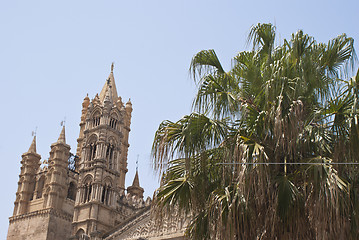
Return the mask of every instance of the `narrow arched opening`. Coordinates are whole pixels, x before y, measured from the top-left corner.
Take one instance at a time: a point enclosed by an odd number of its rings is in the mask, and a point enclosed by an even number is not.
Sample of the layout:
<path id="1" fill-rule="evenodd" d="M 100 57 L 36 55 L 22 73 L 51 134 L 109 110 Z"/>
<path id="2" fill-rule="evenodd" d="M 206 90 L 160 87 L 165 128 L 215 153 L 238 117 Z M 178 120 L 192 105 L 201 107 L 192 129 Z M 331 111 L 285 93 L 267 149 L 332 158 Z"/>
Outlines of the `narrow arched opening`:
<path id="1" fill-rule="evenodd" d="M 34 180 L 30 185 L 30 189 L 31 193 L 29 201 L 30 199 L 30 201 L 33 200 L 35 192 L 36 187 L 36 183 L 35 178 Z"/>
<path id="2" fill-rule="evenodd" d="M 90 143 L 89 159 L 90 161 L 94 159 L 96 155 L 97 145 L 96 143 Z"/>
<path id="3" fill-rule="evenodd" d="M 72 200 L 75 201 L 76 197 L 77 188 L 75 184 L 72 182 L 70 182 L 68 189 L 67 198 Z"/>
<path id="4" fill-rule="evenodd" d="M 42 198 L 43 189 L 44 187 L 45 177 L 43 176 L 38 180 L 37 187 L 37 192 L 36 196 L 37 200 L 38 198 Z"/>
<path id="5" fill-rule="evenodd" d="M 112 144 L 108 144 L 106 152 L 106 158 L 108 161 L 108 166 L 111 170 L 113 168 L 114 154 L 114 146 Z"/>

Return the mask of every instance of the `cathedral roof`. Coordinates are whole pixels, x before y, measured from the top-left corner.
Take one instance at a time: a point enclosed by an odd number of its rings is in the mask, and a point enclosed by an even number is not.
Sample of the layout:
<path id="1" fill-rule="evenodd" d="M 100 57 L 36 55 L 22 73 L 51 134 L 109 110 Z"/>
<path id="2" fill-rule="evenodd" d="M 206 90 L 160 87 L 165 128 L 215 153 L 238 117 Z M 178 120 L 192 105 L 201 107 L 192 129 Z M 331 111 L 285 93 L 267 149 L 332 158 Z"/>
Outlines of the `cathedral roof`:
<path id="1" fill-rule="evenodd" d="M 111 93 L 110 95 L 112 99 L 110 99 L 113 104 L 116 100 L 117 102 L 118 96 L 117 91 L 114 78 L 113 71 L 113 62 L 111 66 L 111 71 L 109 76 L 100 93 L 99 97 L 101 102 L 103 102 L 106 96 L 108 89 L 110 89 Z"/>

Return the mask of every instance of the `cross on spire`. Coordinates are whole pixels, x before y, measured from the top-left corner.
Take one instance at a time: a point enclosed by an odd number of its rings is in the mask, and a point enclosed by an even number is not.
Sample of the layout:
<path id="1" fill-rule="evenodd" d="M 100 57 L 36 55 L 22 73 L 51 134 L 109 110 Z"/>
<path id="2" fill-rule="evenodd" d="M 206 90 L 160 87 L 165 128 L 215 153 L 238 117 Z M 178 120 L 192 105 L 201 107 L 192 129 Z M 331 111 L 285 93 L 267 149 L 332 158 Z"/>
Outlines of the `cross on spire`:
<path id="1" fill-rule="evenodd" d="M 138 170 L 138 164 L 139 154 L 137 154 L 136 167 L 136 173 Z"/>
<path id="2" fill-rule="evenodd" d="M 66 117 L 64 117 L 64 121 L 63 119 L 60 124 L 61 126 L 65 126 L 66 122 Z"/>
<path id="3" fill-rule="evenodd" d="M 32 131 L 32 136 L 36 136 L 37 132 L 37 126 L 36 126 L 34 131 Z"/>
<path id="4" fill-rule="evenodd" d="M 100 102 L 104 102 L 104 100 L 109 91 L 110 93 L 110 100 L 113 104 L 116 100 L 117 102 L 118 97 L 117 93 L 116 86 L 113 73 L 114 64 L 112 62 L 111 67 L 111 71 L 108 77 L 108 78 L 105 79 L 105 83 L 99 95 Z"/>

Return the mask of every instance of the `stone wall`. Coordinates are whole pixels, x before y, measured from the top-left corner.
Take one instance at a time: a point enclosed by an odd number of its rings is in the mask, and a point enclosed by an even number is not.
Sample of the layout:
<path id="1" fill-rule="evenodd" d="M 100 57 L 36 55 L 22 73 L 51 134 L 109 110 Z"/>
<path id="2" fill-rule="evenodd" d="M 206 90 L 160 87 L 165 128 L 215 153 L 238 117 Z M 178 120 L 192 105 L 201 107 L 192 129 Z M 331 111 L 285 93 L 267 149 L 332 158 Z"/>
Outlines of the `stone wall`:
<path id="1" fill-rule="evenodd" d="M 60 240 L 69 239 L 71 232 L 71 224 L 72 216 L 68 214 L 59 212 L 52 209 L 45 209 L 17 216 L 11 217 L 9 225 L 7 240 L 41 240 L 43 239 Z"/>
<path id="2" fill-rule="evenodd" d="M 13 217 L 10 218 L 7 240 L 31 240 L 46 239 L 47 235 L 47 228 L 49 221 L 49 214 L 45 211 L 36 211 L 36 212 Z"/>
<path id="3" fill-rule="evenodd" d="M 48 234 L 46 239 L 50 240 L 66 240 L 70 238 L 72 229 L 71 227 L 72 217 L 64 215 L 65 214 L 51 214 L 48 229 Z"/>

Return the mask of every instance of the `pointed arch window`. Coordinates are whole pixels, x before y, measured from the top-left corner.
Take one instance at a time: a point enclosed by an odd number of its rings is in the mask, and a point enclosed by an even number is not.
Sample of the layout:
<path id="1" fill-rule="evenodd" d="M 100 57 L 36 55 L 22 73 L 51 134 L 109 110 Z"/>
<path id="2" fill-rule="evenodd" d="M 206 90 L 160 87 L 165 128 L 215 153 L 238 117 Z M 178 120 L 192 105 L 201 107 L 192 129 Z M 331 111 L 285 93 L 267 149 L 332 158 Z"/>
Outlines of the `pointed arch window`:
<path id="1" fill-rule="evenodd" d="M 80 228 L 76 233 L 76 237 L 78 238 L 75 238 L 81 240 L 86 239 L 86 235 L 84 230 Z"/>
<path id="2" fill-rule="evenodd" d="M 110 127 L 111 127 L 115 129 L 117 128 L 117 123 L 118 123 L 117 119 L 116 119 L 112 117 L 110 119 L 110 125 L 109 123 Z"/>
<path id="3" fill-rule="evenodd" d="M 117 129 L 118 123 L 118 118 L 116 113 L 112 113 L 109 121 L 109 126 L 114 129 Z"/>
<path id="4" fill-rule="evenodd" d="M 85 202 L 89 202 L 92 198 L 92 196 L 91 195 L 93 186 L 92 185 L 92 178 L 89 174 L 85 179 L 83 185 L 82 184 L 82 189 L 80 195 L 80 201 Z"/>
<path id="5" fill-rule="evenodd" d="M 95 113 L 93 116 L 92 123 L 93 127 L 97 127 L 96 126 L 100 125 L 100 120 L 101 116 L 99 112 Z"/>

